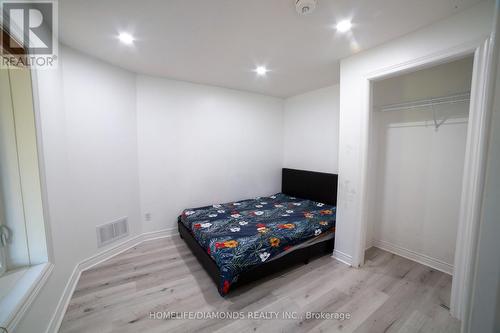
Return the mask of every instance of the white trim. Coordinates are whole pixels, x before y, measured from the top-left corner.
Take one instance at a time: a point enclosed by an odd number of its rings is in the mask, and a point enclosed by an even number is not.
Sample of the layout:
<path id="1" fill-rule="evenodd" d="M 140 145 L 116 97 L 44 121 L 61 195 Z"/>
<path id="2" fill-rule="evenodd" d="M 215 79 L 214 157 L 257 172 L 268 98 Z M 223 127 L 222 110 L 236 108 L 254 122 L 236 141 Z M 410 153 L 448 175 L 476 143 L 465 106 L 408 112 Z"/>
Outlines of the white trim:
<path id="1" fill-rule="evenodd" d="M 442 272 L 452 275 L 453 273 L 453 265 L 445 262 L 436 258 L 431 257 L 392 243 L 386 241 L 380 240 L 373 240 L 373 246 L 411 260 L 430 267 Z"/>
<path id="2" fill-rule="evenodd" d="M 349 266 L 352 266 L 352 257 L 349 255 L 343 252 L 336 250 L 334 250 L 332 256 L 335 259 Z"/>
<path id="3" fill-rule="evenodd" d="M 462 320 L 462 327 L 467 327 L 468 314 L 471 298 L 471 284 L 474 269 L 479 227 L 486 162 L 486 150 L 489 131 L 489 124 L 492 112 L 491 101 L 489 94 L 493 80 L 491 67 L 493 62 L 492 55 L 492 39 L 487 39 L 475 52 L 469 124 L 467 137 L 465 161 L 457 239 L 457 246 L 455 252 L 455 264 L 456 268 L 452 285 L 450 308 L 452 315 Z"/>
<path id="4" fill-rule="evenodd" d="M 365 251 L 369 249 L 374 246 L 375 241 L 374 239 L 370 239 L 369 241 L 368 239 L 365 245 Z"/>
<path id="5" fill-rule="evenodd" d="M 59 300 L 55 311 L 45 332 L 48 333 L 57 332 L 61 325 L 63 318 L 79 279 L 82 272 L 91 268 L 109 259 L 134 247 L 143 242 L 162 238 L 175 236 L 177 233 L 177 229 L 173 228 L 139 234 L 128 239 L 97 254 L 83 260 L 76 265 L 69 279 Z"/>
<path id="6" fill-rule="evenodd" d="M 163 229 L 158 231 L 143 233 L 128 239 L 101 252 L 88 258 L 81 261 L 78 265 L 81 272 L 89 269 L 119 254 L 124 252 L 137 245 L 143 242 L 161 238 L 169 237 L 173 236 L 177 234 L 177 229 L 173 228 L 168 229 Z"/>
<path id="7" fill-rule="evenodd" d="M 37 159 L 39 174 L 42 205 L 44 225 L 45 239 L 48 262 L 54 263 L 54 256 L 51 227 L 49 222 L 51 221 L 47 187 L 46 169 L 45 158 L 43 138 L 40 109 L 40 103 L 38 83 L 38 75 L 36 70 L 32 68 L 30 71 L 31 77 L 33 109 L 34 116 L 37 147 Z"/>
<path id="8" fill-rule="evenodd" d="M 69 306 L 69 302 L 74 291 L 81 274 L 81 272 L 79 269 L 79 264 L 77 264 L 74 269 L 69 279 L 57 304 L 56 308 L 47 328 L 45 333 L 54 332 L 58 332 L 63 318 L 67 308 Z"/>
<path id="9" fill-rule="evenodd" d="M 33 302 L 39 293 L 42 287 L 49 277 L 54 267 L 54 265 L 50 263 L 45 263 L 30 267 L 23 275 L 12 291 L 1 300 L 1 308 L 8 308 L 8 311 L 2 311 L 1 319 L 0 322 L 6 327 L 9 332 L 13 332 L 18 324 Z"/>
<path id="10" fill-rule="evenodd" d="M 143 233 L 141 236 L 143 237 L 143 241 L 148 241 L 167 237 L 171 237 L 177 235 L 178 235 L 178 229 L 176 228 L 168 228 L 170 229 L 165 229 L 154 231 Z"/>
<path id="11" fill-rule="evenodd" d="M 374 81 L 378 81 L 427 68 L 457 60 L 472 54 L 483 44 L 485 40 L 489 39 L 490 35 L 485 35 L 478 38 L 471 40 L 450 48 L 433 53 L 401 63 L 377 69 L 366 74 L 366 79 Z"/>
<path id="12" fill-rule="evenodd" d="M 495 85 L 495 80 L 499 74 L 498 70 L 500 50 L 500 0 L 497 0 L 495 6 L 494 22 L 491 37 L 490 52 L 490 58 L 489 56 L 491 70 L 488 73 L 488 81 L 486 84 L 486 95 L 485 99 L 489 109 L 493 110 L 498 96 L 495 96 L 495 88 L 499 88 Z M 476 252 L 472 260 L 475 266 L 470 268 L 471 272 L 469 282 L 469 284 L 464 286 L 469 292 L 469 297 L 471 301 L 467 303 L 467 308 L 462 310 L 465 314 L 462 323 L 462 332 L 472 332 L 473 304 L 474 300 L 478 295 L 476 294 L 478 286 L 479 262 L 479 257 L 481 254 L 481 237 L 479 234 L 476 241 Z M 482 203 L 481 214 L 481 220 L 484 221 L 484 211 L 486 208 Z M 491 135 L 487 146 L 492 146 Z M 483 196 L 487 195 L 487 192 L 483 192 Z M 487 169 L 490 162 L 487 162 Z M 492 149 L 490 147 L 485 149 Z"/>

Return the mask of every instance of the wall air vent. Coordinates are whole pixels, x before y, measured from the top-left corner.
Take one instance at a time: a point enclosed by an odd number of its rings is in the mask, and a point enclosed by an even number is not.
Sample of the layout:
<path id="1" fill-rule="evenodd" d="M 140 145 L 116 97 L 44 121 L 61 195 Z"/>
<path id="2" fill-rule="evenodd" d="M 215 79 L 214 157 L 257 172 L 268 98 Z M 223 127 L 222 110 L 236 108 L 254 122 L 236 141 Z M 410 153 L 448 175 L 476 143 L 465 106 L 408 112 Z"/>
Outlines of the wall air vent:
<path id="1" fill-rule="evenodd" d="M 119 239 L 126 237 L 129 233 L 129 229 L 127 217 L 125 217 L 106 224 L 100 225 L 96 227 L 97 235 L 97 242 L 98 248 L 109 244 Z"/>

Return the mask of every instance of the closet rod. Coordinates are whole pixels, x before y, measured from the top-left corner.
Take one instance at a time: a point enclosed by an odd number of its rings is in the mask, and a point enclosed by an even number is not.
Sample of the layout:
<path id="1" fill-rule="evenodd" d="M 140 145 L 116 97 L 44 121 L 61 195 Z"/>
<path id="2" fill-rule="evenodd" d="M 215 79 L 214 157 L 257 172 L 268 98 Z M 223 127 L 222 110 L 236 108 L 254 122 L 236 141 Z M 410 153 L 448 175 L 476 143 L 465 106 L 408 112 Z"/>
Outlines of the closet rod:
<path id="1" fill-rule="evenodd" d="M 464 93 L 443 97 L 428 99 L 424 99 L 416 101 L 403 103 L 393 104 L 388 105 L 380 107 L 379 111 L 383 112 L 390 111 L 399 111 L 430 107 L 438 105 L 449 104 L 453 104 L 465 102 L 470 102 L 470 92 L 466 92 L 468 93 Z"/>

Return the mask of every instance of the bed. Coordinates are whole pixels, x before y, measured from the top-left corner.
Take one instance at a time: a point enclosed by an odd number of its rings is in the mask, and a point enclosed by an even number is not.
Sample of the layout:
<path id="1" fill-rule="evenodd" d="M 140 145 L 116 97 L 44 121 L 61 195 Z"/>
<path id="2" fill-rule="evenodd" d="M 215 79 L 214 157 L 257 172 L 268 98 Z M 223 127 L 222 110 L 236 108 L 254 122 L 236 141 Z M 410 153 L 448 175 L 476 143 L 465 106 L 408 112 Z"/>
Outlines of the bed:
<path id="1" fill-rule="evenodd" d="M 282 169 L 282 191 L 270 196 L 194 208 L 185 209 L 178 219 L 178 227 L 180 235 L 217 285 L 220 295 L 224 296 L 237 287 L 297 264 L 306 263 L 312 258 L 332 252 L 334 243 L 337 187 L 338 175 L 291 169 Z"/>

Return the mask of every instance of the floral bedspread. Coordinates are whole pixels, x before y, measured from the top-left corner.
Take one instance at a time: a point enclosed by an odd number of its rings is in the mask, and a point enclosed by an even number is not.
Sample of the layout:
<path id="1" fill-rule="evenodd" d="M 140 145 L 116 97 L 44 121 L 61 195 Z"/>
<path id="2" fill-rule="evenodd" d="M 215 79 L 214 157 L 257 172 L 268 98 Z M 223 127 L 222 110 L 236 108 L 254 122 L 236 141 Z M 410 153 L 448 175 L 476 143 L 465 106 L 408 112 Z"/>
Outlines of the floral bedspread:
<path id="1" fill-rule="evenodd" d="M 227 294 L 232 283 L 236 282 L 239 274 L 251 268 L 270 260 L 281 253 L 301 243 L 309 240 L 335 228 L 335 218 L 336 208 L 322 203 L 292 197 L 279 193 L 269 197 L 262 197 L 242 201 L 184 210 L 181 216 L 182 223 L 191 231 L 198 242 L 214 260 L 220 269 L 222 276 L 219 292 L 222 296 Z"/>

